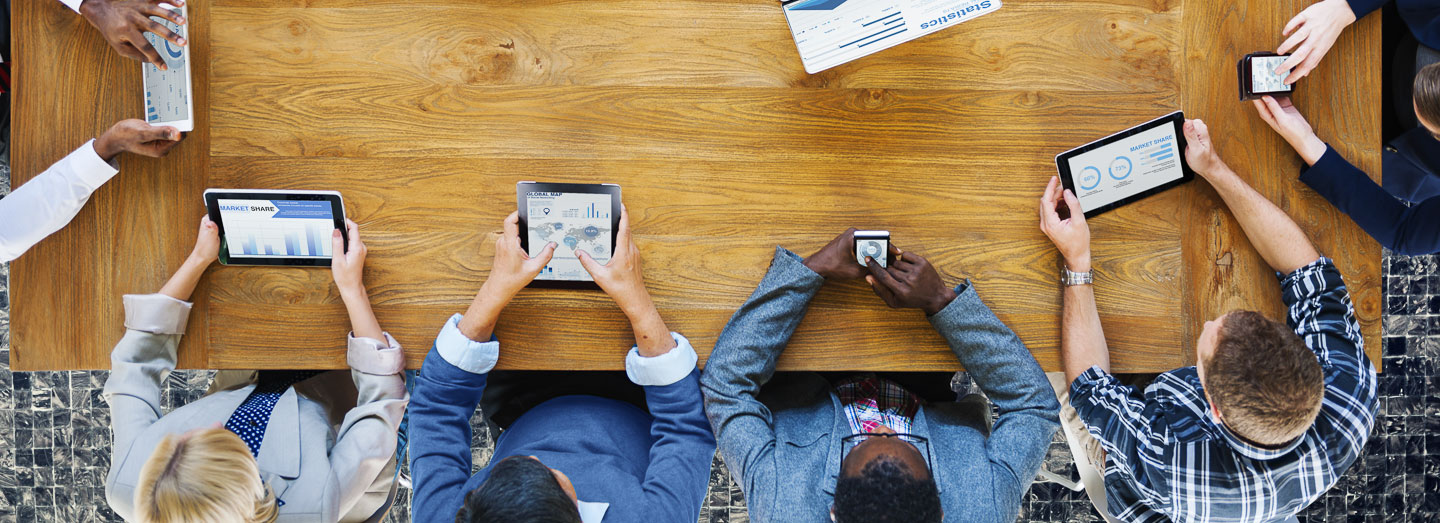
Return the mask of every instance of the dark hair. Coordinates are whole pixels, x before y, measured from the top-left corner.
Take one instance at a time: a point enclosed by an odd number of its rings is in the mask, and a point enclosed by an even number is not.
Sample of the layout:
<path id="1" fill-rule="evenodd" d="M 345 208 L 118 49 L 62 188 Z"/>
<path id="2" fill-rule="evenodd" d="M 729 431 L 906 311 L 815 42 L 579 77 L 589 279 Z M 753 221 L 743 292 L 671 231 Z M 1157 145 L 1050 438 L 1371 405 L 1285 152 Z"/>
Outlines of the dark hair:
<path id="1" fill-rule="evenodd" d="M 888 455 L 881 455 L 867 463 L 858 475 L 838 478 L 835 489 L 833 511 L 836 523 L 865 522 L 883 523 L 892 522 L 941 522 L 943 513 L 937 487 L 932 477 L 917 479 L 910 467 L 896 458 Z"/>
<path id="2" fill-rule="evenodd" d="M 1413 86 L 1413 97 L 1416 111 L 1418 116 L 1433 126 L 1440 126 L 1440 63 L 1428 65 L 1417 72 Z M 1431 132 L 1440 138 L 1440 133 Z"/>
<path id="3" fill-rule="evenodd" d="M 466 495 L 463 506 L 456 515 L 456 523 L 522 522 L 533 523 L 582 523 L 575 501 L 567 495 L 549 469 L 537 460 L 520 456 L 512 456 L 501 461 L 492 468 L 486 481 Z"/>
<path id="4" fill-rule="evenodd" d="M 1236 311 L 1225 316 L 1216 348 L 1205 363 L 1205 387 L 1222 416 L 1225 425 L 1242 437 L 1263 445 L 1278 445 L 1291 441 L 1305 432 L 1313 423 L 1320 409 L 1324 391 L 1323 375 L 1315 353 L 1308 349 L 1298 335 L 1285 325 L 1251 311 Z"/>

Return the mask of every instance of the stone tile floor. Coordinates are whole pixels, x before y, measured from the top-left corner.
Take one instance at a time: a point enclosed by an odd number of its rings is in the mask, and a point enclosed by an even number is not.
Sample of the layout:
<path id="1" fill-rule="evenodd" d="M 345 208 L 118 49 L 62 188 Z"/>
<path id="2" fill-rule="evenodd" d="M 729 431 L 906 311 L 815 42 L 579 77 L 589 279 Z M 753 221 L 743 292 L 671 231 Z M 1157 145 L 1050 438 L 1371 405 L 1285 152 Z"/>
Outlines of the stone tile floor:
<path id="1" fill-rule="evenodd" d="M 1384 373 L 1379 376 L 1380 417 L 1364 454 L 1332 490 L 1306 510 L 1301 521 L 1440 521 L 1440 394 L 1440 364 L 1440 259 L 1434 256 L 1408 257 L 1388 254 L 1384 258 L 1385 300 L 1383 350 Z M 107 371 L 13 372 L 9 370 L 8 264 L 0 264 L 0 521 L 41 522 L 69 522 L 120 521 L 105 505 L 103 483 L 109 464 L 109 412 L 100 395 Z M 1057 485 L 1036 483 L 1026 495 L 1020 515 L 1022 521 L 1101 521 L 1083 493 L 1073 493 Z M 700 522 L 748 522 L 742 494 L 717 458 Z M 183 370 L 169 376 L 162 400 L 168 410 L 197 398 L 208 385 L 212 372 Z M 1057 438 L 1045 463 L 1048 470 L 1073 472 L 1067 447 Z M 485 463 L 490 458 L 490 434 L 476 416 L 475 463 Z M 409 491 L 404 489 L 388 521 L 408 521 Z M 8 193 L 9 171 L 5 155 L 0 151 L 0 195 Z"/>

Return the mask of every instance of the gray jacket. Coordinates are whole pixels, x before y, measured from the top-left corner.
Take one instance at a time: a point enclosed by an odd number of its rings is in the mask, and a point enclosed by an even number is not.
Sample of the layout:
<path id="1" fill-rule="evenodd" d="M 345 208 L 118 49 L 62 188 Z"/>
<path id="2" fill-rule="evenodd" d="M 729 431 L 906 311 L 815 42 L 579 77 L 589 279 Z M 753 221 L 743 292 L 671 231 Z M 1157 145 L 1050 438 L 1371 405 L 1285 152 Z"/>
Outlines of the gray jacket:
<path id="1" fill-rule="evenodd" d="M 284 393 L 275 405 L 257 461 L 263 479 L 284 503 L 279 512 L 278 522 L 332 522 L 365 520 L 386 502 L 393 477 L 397 429 L 409 400 L 401 374 L 404 363 L 401 347 L 386 333 L 386 341 L 348 337 L 349 376 L 340 371 L 325 373 L 295 385 Z M 175 366 L 178 342 L 184 331 L 191 304 L 162 295 L 125 295 L 127 333 L 112 351 L 112 370 L 102 393 L 110 406 L 114 441 L 111 467 L 106 479 L 106 499 L 116 513 L 128 520 L 134 520 L 134 496 L 141 468 L 163 436 L 226 422 L 253 389 L 253 384 L 216 392 L 162 416 L 160 401 L 161 383 Z"/>
<path id="2" fill-rule="evenodd" d="M 750 515 L 757 522 L 828 522 L 841 460 L 840 439 L 852 432 L 829 382 L 812 372 L 773 379 L 776 362 L 825 279 L 804 266 L 799 256 L 778 248 L 768 274 L 723 330 L 707 362 L 702 380 L 706 413 L 716 433 L 720 454 L 744 491 Z M 969 284 L 963 284 L 953 302 L 929 320 L 1000 412 L 992 428 L 987 426 L 984 413 L 959 402 L 925 403 L 914 421 L 913 432 L 930 440 L 928 461 L 938 485 L 946 522 L 1015 522 L 1021 500 L 1037 472 L 1058 424 L 1058 401 L 1039 365 L 1016 335 L 990 312 Z M 846 358 L 843 347 L 836 347 L 836 358 Z M 904 339 L 894 344 L 903 351 Z"/>

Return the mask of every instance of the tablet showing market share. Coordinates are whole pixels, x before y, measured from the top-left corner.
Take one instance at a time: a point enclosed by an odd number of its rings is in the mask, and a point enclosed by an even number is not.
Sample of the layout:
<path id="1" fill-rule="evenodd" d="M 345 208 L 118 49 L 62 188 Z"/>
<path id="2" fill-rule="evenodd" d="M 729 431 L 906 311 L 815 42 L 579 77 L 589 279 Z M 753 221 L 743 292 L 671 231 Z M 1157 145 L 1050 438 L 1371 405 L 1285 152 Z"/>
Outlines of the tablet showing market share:
<path id="1" fill-rule="evenodd" d="M 1191 180 L 1194 175 L 1184 160 L 1183 112 L 1176 112 L 1057 155 L 1056 164 L 1064 187 L 1075 193 L 1087 218 Z"/>
<path id="2" fill-rule="evenodd" d="M 228 265 L 283 265 L 316 266 L 329 265 L 333 254 L 332 234 L 337 228 L 344 232 L 344 209 L 339 193 L 331 191 L 236 191 L 211 189 L 204 193 L 211 219 L 219 226 L 222 239 L 221 262 Z"/>
<path id="3" fill-rule="evenodd" d="M 536 286 L 595 288 L 593 279 L 580 262 L 576 251 L 583 250 L 601 264 L 609 263 L 615 246 L 615 232 L 618 227 L 620 211 L 620 186 L 611 184 L 560 184 L 529 182 L 519 182 L 517 186 L 522 245 L 530 256 L 538 255 L 548 243 L 554 242 L 557 246 L 551 260 L 536 278 Z"/>

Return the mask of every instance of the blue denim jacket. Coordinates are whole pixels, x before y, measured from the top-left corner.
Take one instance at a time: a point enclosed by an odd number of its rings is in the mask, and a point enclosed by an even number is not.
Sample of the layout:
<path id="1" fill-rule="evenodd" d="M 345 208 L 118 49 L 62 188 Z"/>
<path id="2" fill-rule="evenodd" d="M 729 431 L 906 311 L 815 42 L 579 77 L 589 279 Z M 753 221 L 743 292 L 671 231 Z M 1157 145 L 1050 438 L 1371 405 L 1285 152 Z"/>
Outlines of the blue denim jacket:
<path id="1" fill-rule="evenodd" d="M 787 375 L 772 380 L 776 362 L 825 279 L 804 266 L 799 256 L 778 247 L 770 270 L 748 301 L 736 312 L 720 336 L 708 360 L 701 382 L 707 416 L 716 433 L 720 454 L 743 489 L 751 518 L 758 522 L 828 522 L 840 461 L 840 439 L 851 433 L 838 400 L 824 378 L 814 374 Z M 925 404 L 916 417 L 913 432 L 930 440 L 930 457 L 947 521 L 1013 523 L 1017 518 L 1020 500 L 1037 473 L 1058 425 L 1058 402 L 1042 370 L 1018 337 L 992 314 L 969 285 L 961 285 L 953 302 L 929 319 L 1000 412 L 992 428 L 987 429 L 983 412 L 955 402 Z"/>

